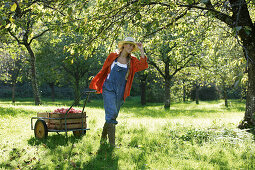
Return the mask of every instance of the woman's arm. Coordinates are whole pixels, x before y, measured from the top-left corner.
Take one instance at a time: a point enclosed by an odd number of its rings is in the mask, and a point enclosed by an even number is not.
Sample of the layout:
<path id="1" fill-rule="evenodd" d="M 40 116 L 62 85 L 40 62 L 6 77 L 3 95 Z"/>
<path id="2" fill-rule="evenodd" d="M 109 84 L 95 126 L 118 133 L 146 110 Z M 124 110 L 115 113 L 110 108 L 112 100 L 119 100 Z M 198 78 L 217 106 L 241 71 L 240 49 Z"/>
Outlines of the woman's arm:
<path id="1" fill-rule="evenodd" d="M 137 43 L 137 45 L 141 53 L 141 55 L 140 60 L 134 57 L 133 58 L 132 62 L 133 66 L 133 71 L 136 72 L 141 71 L 148 68 L 147 57 L 145 56 L 143 47 L 142 43 Z"/>
<path id="2" fill-rule="evenodd" d="M 139 43 L 137 43 L 138 49 L 140 50 L 141 54 L 141 58 L 145 58 L 145 56 L 143 46 L 141 42 Z"/>
<path id="3" fill-rule="evenodd" d="M 133 63 L 132 61 L 133 67 L 133 71 L 136 72 L 141 71 L 148 68 L 147 57 L 145 56 L 143 57 L 141 56 L 140 60 L 135 57 L 133 57 Z"/>

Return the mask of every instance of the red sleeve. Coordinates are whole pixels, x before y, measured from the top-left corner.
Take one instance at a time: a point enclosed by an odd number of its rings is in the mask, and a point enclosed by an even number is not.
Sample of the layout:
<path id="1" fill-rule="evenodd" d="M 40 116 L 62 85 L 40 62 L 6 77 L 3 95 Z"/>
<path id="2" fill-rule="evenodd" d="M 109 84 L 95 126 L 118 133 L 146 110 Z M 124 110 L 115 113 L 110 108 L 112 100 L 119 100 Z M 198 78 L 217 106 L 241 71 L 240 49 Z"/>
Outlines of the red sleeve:
<path id="1" fill-rule="evenodd" d="M 111 64 L 115 56 L 115 53 L 110 53 L 106 59 L 101 70 L 98 73 L 92 80 L 89 86 L 90 89 L 93 89 L 100 93 L 102 93 L 102 87 L 105 80 L 108 74 L 109 68 L 109 67 Z"/>
<path id="2" fill-rule="evenodd" d="M 144 70 L 148 68 L 147 57 L 145 56 L 144 58 L 140 57 L 140 60 L 135 57 L 131 57 L 133 58 L 133 68 L 134 72 L 136 72 Z"/>

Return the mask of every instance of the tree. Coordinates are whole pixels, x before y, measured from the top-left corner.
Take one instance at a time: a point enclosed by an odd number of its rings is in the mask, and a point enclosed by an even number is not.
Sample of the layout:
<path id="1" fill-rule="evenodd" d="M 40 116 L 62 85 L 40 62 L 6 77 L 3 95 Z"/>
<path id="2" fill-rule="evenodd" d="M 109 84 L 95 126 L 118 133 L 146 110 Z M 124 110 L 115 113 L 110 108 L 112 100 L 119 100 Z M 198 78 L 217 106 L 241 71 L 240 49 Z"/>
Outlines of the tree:
<path id="1" fill-rule="evenodd" d="M 0 2 L 0 13 L 2 17 L 0 21 L 0 30 L 1 35 L 8 35 L 14 38 L 18 43 L 22 45 L 26 48 L 28 52 L 30 57 L 29 61 L 31 69 L 31 78 L 34 96 L 35 104 L 38 105 L 41 103 L 40 95 L 38 85 L 36 66 L 36 57 L 33 48 L 33 42 L 50 30 L 56 30 L 60 32 L 60 28 L 65 24 L 64 22 L 61 26 L 61 21 L 66 21 L 73 20 L 73 16 L 76 16 L 72 12 L 72 7 L 83 8 L 88 2 L 84 3 L 77 1 L 70 2 L 69 0 L 58 0 L 54 1 L 48 0 L 23 0 L 7 0 Z M 82 3 L 82 7 L 80 6 Z"/>
<path id="2" fill-rule="evenodd" d="M 251 1 L 241 0 L 219 1 L 212 2 L 211 0 L 207 0 L 205 1 L 197 2 L 193 1 L 189 3 L 183 4 L 180 3 L 179 6 L 186 9 L 191 9 L 189 8 L 198 9 L 203 11 L 207 11 L 207 17 L 212 17 L 217 19 L 225 23 L 228 27 L 232 29 L 234 34 L 238 41 L 238 42 L 242 47 L 245 54 L 245 58 L 247 62 L 248 84 L 247 94 L 246 99 L 246 109 L 244 118 L 242 122 L 239 127 L 244 128 L 255 127 L 255 114 L 254 116 L 255 110 L 255 32 L 254 21 L 252 21 L 252 15 L 254 12 L 254 5 Z"/>
<path id="3" fill-rule="evenodd" d="M 62 73 L 63 69 L 61 69 L 61 60 L 59 60 L 59 56 L 63 55 L 64 48 L 64 44 L 63 43 L 61 47 L 59 44 L 62 43 L 60 38 L 56 37 L 57 36 L 52 36 L 52 32 L 50 36 L 50 33 L 46 34 L 43 38 L 41 36 L 38 46 L 40 46 L 38 50 L 37 51 L 37 65 L 39 81 L 42 83 L 44 83 L 48 84 L 51 90 L 51 95 L 52 101 L 55 101 L 55 86 L 62 83 L 60 81 L 64 79 L 64 74 Z"/>
<path id="4" fill-rule="evenodd" d="M 79 105 L 81 92 L 81 84 L 83 84 L 85 82 L 84 79 L 86 72 L 87 74 L 90 68 L 90 63 L 88 60 L 84 60 L 84 56 L 80 56 L 78 55 L 74 57 L 74 59 L 72 59 L 71 63 L 65 62 L 64 62 L 62 66 L 67 74 L 68 74 L 70 78 L 70 82 L 71 80 L 74 88 L 74 96 L 75 102 L 74 100 L 74 105 Z"/>
<path id="5" fill-rule="evenodd" d="M 209 56 L 208 58 L 210 61 L 210 65 L 208 69 L 210 70 L 210 76 L 208 77 L 212 77 L 207 81 L 209 81 L 215 84 L 220 87 L 221 87 L 223 94 L 223 98 L 225 101 L 225 106 L 228 107 L 228 89 L 233 88 L 234 88 L 235 80 L 236 75 L 237 75 L 243 72 L 245 67 L 244 66 L 245 64 L 243 56 L 243 53 L 240 46 L 237 44 L 236 40 L 233 36 L 229 35 L 229 29 L 225 28 L 226 29 L 222 29 L 220 26 L 213 32 L 217 33 L 217 35 L 213 34 L 214 35 L 209 35 L 205 42 L 204 43 L 205 49 L 209 52 L 207 52 Z"/>
<path id="6" fill-rule="evenodd" d="M 1 54 L 0 61 L 0 73 L 1 75 L 0 80 L 10 83 L 12 87 L 12 102 L 15 103 L 15 95 L 16 83 L 20 81 L 21 81 L 21 73 L 24 63 L 25 58 L 24 53 L 17 45 L 13 44 L 1 44 L 0 49 L 0 56 Z"/>
<path id="7" fill-rule="evenodd" d="M 63 36 L 58 37 L 53 34 L 49 34 L 42 40 L 42 44 L 40 46 L 40 50 L 37 55 L 38 57 L 38 68 L 40 71 L 40 77 L 42 81 L 47 83 L 52 88 L 57 84 L 65 84 L 72 85 L 74 92 L 74 105 L 79 105 L 81 94 L 81 90 L 84 89 L 85 85 L 88 84 L 87 80 L 89 75 L 89 71 L 93 64 L 92 63 L 96 58 L 92 60 L 91 55 L 87 56 L 84 56 L 79 53 L 76 48 L 72 49 L 73 48 L 66 48 L 73 43 L 84 37 L 81 35 L 77 35 L 75 39 L 71 37 L 62 35 Z M 54 96 L 53 90 L 52 90 L 52 96 Z"/>
<path id="8" fill-rule="evenodd" d="M 141 105 L 144 105 L 142 106 L 146 105 L 146 93 L 147 83 L 148 71 L 145 70 L 143 71 L 138 72 L 138 75 L 140 82 L 141 98 Z"/>
<path id="9" fill-rule="evenodd" d="M 170 90 L 172 85 L 174 84 L 173 79 L 176 74 L 180 72 L 184 68 L 192 66 L 196 60 L 199 56 L 201 50 L 200 46 L 201 42 L 202 44 L 204 31 L 202 28 L 201 32 L 191 31 L 193 28 L 189 22 L 189 27 L 184 19 L 182 23 L 174 29 L 166 31 L 161 31 L 163 32 L 157 34 L 157 38 L 152 38 L 151 45 L 152 49 L 149 51 L 151 56 L 149 62 L 160 74 L 163 78 L 165 83 L 164 87 L 165 89 L 165 103 L 164 108 L 170 108 Z"/>

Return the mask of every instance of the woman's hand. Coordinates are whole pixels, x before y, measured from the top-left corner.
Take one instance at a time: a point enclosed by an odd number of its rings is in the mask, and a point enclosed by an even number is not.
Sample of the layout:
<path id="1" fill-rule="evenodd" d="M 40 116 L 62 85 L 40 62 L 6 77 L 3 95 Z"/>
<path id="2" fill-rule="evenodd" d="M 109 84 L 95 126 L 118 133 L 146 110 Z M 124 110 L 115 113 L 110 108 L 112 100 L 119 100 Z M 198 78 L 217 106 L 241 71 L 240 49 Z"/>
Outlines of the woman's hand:
<path id="1" fill-rule="evenodd" d="M 141 42 L 140 42 L 138 43 L 137 44 L 137 45 L 140 51 L 143 50 L 143 46 Z"/>
<path id="2" fill-rule="evenodd" d="M 143 57 L 145 57 L 144 54 L 143 44 L 140 42 L 136 44 L 138 45 L 137 46 L 141 53 L 141 57 L 145 58 Z"/>

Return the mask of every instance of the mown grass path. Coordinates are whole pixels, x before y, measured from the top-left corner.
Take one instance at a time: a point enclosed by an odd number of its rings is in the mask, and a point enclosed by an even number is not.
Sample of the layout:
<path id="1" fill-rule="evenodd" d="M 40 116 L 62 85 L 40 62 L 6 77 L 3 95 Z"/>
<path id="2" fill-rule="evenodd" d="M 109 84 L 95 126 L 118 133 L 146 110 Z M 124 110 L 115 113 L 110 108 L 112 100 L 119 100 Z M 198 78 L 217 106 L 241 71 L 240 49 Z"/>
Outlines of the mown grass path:
<path id="1" fill-rule="evenodd" d="M 52 111 L 57 108 L 70 106 L 71 101 L 46 102 L 40 106 L 33 106 L 33 102 L 29 101 L 22 101 L 12 105 L 8 100 L 0 100 L 0 169 L 83 169 L 181 169 L 255 169 L 255 144 L 253 135 L 237 128 L 238 123 L 242 120 L 244 112 L 245 105 L 237 101 L 232 101 L 228 110 L 223 105 L 223 101 L 202 102 L 198 105 L 192 102 L 186 103 L 177 103 L 172 105 L 170 110 L 164 110 L 162 104 L 150 104 L 144 107 L 140 105 L 138 100 L 134 99 L 130 99 L 125 104 L 121 110 L 119 115 L 116 136 L 116 142 L 119 148 L 112 149 L 107 146 L 100 146 L 100 137 L 101 131 L 104 121 L 104 113 L 102 101 L 99 100 L 88 103 L 86 109 L 88 116 L 88 125 L 91 130 L 87 132 L 87 135 L 79 139 L 73 137 L 71 132 L 68 133 L 68 138 L 66 139 L 64 133 L 57 134 L 51 132 L 46 140 L 38 140 L 34 138 L 34 133 L 30 128 L 31 124 L 30 119 L 38 112 Z"/>

